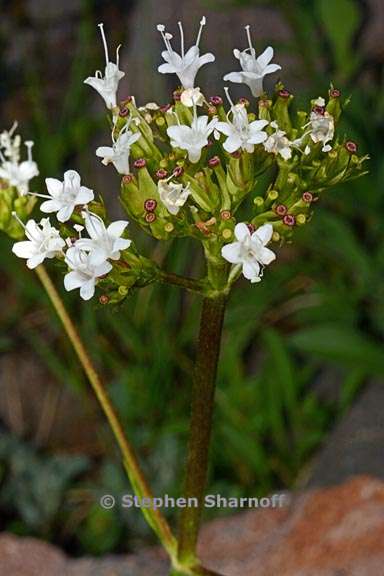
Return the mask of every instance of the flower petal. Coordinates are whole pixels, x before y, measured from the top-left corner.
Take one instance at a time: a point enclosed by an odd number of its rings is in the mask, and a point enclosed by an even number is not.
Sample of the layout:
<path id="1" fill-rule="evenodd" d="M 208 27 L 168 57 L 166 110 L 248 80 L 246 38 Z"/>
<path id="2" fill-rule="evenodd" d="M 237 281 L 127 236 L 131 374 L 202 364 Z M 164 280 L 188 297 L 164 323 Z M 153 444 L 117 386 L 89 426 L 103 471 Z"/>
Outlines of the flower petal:
<path id="1" fill-rule="evenodd" d="M 257 62 L 260 66 L 260 67 L 264 69 L 269 63 L 273 58 L 274 52 L 273 48 L 270 46 L 268 46 L 261 55 L 257 58 Z"/>
<path id="2" fill-rule="evenodd" d="M 221 254 L 223 258 L 229 262 L 234 264 L 238 263 L 242 261 L 241 256 L 241 244 L 238 242 L 233 242 L 222 247 Z"/>
<path id="3" fill-rule="evenodd" d="M 243 242 L 247 237 L 250 237 L 250 232 L 247 225 L 244 223 L 238 223 L 235 227 L 234 231 L 235 235 L 235 236 L 239 242 Z"/>
<path id="4" fill-rule="evenodd" d="M 273 232 L 273 227 L 271 224 L 267 223 L 259 227 L 252 235 L 252 239 L 255 237 L 261 241 L 263 245 L 265 245 L 271 240 Z"/>

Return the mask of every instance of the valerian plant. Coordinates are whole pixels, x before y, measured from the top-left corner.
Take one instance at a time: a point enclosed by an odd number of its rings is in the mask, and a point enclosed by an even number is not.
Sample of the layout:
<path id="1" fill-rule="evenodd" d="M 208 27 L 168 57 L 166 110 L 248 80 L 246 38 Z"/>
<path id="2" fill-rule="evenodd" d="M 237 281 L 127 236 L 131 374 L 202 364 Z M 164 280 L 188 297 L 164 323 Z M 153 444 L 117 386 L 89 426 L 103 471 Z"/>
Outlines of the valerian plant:
<path id="1" fill-rule="evenodd" d="M 165 44 L 159 73 L 177 75 L 179 85 L 173 94 L 172 101 L 161 105 L 154 102 L 139 106 L 133 96 L 119 103 L 117 95 L 119 84 L 125 73 L 120 70 L 118 47 L 115 62 L 111 62 L 103 25 L 99 24 L 105 53 L 105 68 L 84 81 L 99 93 L 109 111 L 111 132 L 105 146 L 99 147 L 95 153 L 104 165 L 112 165 L 121 177 L 120 200 L 127 217 L 159 242 L 189 237 L 194 239 L 205 255 L 206 273 L 201 279 L 189 278 L 165 270 L 146 255 L 140 253 L 131 235 L 128 220 L 109 221 L 105 205 L 100 196 L 83 184 L 76 170 L 67 170 L 61 178 L 46 178 L 46 193 L 29 191 L 29 180 L 39 172 L 31 156 L 31 143 L 27 143 L 28 159 L 20 162 L 20 137 L 15 134 L 15 127 L 1 135 L 1 227 L 15 238 L 24 230 L 26 238 L 15 243 L 12 249 L 16 255 L 25 259 L 28 267 L 40 270 L 44 260 L 55 258 L 62 266 L 65 290 L 79 290 L 81 299 L 90 300 L 96 292 L 102 305 L 115 305 L 128 297 L 131 291 L 155 282 L 174 284 L 200 295 L 203 301 L 192 394 L 192 412 L 185 483 L 183 497 L 194 499 L 199 504 L 182 510 L 177 539 L 158 510 L 144 510 L 146 518 L 158 535 L 170 557 L 173 574 L 214 574 L 201 566 L 195 554 L 206 483 L 216 375 L 224 313 L 231 289 L 241 276 L 253 283 L 259 283 L 267 266 L 276 260 L 280 244 L 292 239 L 294 230 L 311 220 L 314 204 L 328 188 L 363 174 L 364 157 L 358 156 L 356 144 L 336 132 L 342 108 L 340 91 L 332 87 L 326 96 L 313 99 L 305 109 L 294 110 L 294 97 L 279 80 L 272 95 L 264 91 L 263 78 L 280 70 L 280 66 L 272 62 L 274 54 L 271 46 L 257 56 L 252 40 L 250 26 L 246 27 L 247 48 L 233 51 L 241 69 L 225 75 L 224 81 L 246 85 L 251 97 L 234 101 L 228 84 L 221 95 L 206 96 L 196 84 L 196 76 L 201 67 L 214 62 L 214 54 L 200 54 L 201 36 L 207 21 L 203 18 L 194 44 L 186 50 L 183 27 L 179 21 L 180 51 L 174 49 L 172 36 L 161 23 L 157 28 Z M 147 496 L 151 493 L 106 393 L 88 373 L 122 450 L 125 466 L 137 495 Z M 45 284 L 70 336 L 71 332 L 57 293 L 44 275 Z M 27 219 L 37 201 L 41 197 L 42 220 Z M 83 349 L 82 364 L 89 369 Z M 72 338 L 75 347 L 79 346 L 77 337 Z"/>

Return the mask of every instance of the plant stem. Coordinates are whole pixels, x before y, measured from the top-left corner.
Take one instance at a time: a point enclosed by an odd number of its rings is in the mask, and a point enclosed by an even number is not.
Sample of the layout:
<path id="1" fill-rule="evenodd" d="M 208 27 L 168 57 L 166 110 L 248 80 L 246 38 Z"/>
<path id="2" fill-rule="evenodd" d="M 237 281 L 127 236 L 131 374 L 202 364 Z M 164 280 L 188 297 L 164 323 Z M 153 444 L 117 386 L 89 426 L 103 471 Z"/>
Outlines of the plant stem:
<path id="1" fill-rule="evenodd" d="M 184 288 L 189 291 L 200 294 L 203 293 L 204 287 L 204 282 L 199 280 L 182 276 L 174 273 L 161 270 L 159 275 L 159 279 L 161 282 L 173 285 Z"/>
<path id="2" fill-rule="evenodd" d="M 125 469 L 136 495 L 140 498 L 148 498 L 153 499 L 153 495 L 141 468 L 133 448 L 126 436 L 116 411 L 112 404 L 108 394 L 92 362 L 77 330 L 65 307 L 61 298 L 44 267 L 41 265 L 35 269 L 38 276 L 50 299 L 52 304 L 64 327 L 66 333 L 93 389 L 112 430 L 121 452 Z M 157 535 L 171 559 L 175 559 L 176 549 L 176 541 L 166 520 L 159 510 L 141 508 L 147 521 Z"/>
<path id="3" fill-rule="evenodd" d="M 208 460 L 214 404 L 215 385 L 226 299 L 222 294 L 211 298 L 207 297 L 203 299 L 197 354 L 194 375 L 192 397 L 192 410 L 185 482 L 183 497 L 187 499 L 192 498 L 197 499 L 198 507 L 190 506 L 182 510 L 180 518 L 178 545 L 178 560 L 182 566 L 191 567 L 193 574 L 193 567 L 198 565 L 196 554 L 196 549 L 199 529 L 204 502 L 204 494 L 207 480 Z"/>

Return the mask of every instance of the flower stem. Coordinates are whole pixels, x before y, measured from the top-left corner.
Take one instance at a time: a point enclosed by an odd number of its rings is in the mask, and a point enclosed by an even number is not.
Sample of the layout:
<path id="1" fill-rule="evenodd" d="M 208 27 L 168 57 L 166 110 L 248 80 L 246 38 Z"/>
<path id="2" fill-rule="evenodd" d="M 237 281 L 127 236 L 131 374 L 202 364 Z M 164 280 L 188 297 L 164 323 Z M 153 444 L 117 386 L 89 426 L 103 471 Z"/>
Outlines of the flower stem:
<path id="1" fill-rule="evenodd" d="M 215 385 L 226 299 L 222 294 L 211 298 L 207 297 L 203 299 L 197 354 L 195 366 L 192 396 L 192 410 L 185 482 L 183 498 L 196 498 L 198 507 L 191 506 L 183 509 L 180 518 L 178 544 L 178 560 L 182 566 L 191 567 L 193 573 L 194 566 L 199 570 L 196 554 L 196 548 L 202 512 L 204 505 L 204 494 L 207 480 L 208 460 L 214 404 Z"/>
<path id="2" fill-rule="evenodd" d="M 125 469 L 136 495 L 140 497 L 153 499 L 153 495 L 141 468 L 133 448 L 126 436 L 116 411 L 112 404 L 108 394 L 93 364 L 77 330 L 65 307 L 61 298 L 44 267 L 41 265 L 36 268 L 36 272 L 51 301 L 54 308 L 64 327 L 66 333 L 93 389 L 112 430 L 121 452 Z M 159 510 L 141 508 L 147 521 L 159 538 L 165 549 L 173 560 L 176 554 L 176 541 L 166 520 Z"/>
<path id="3" fill-rule="evenodd" d="M 202 294 L 205 287 L 205 285 L 203 281 L 195 279 L 182 276 L 174 273 L 161 270 L 159 273 L 159 279 L 161 282 L 181 287 L 189 291 L 196 293 Z"/>

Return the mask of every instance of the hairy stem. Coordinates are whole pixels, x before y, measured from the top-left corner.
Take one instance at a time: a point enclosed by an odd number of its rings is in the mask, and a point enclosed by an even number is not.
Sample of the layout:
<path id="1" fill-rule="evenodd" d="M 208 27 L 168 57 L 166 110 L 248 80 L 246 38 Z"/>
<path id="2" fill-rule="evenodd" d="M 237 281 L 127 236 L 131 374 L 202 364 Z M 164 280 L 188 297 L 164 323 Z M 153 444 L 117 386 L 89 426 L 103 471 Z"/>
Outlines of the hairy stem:
<path id="1" fill-rule="evenodd" d="M 153 495 L 141 468 L 133 448 L 126 436 L 116 411 L 84 345 L 78 332 L 45 268 L 42 265 L 35 269 L 38 276 L 49 297 L 52 304 L 64 327 L 66 333 L 93 389 L 114 435 L 121 452 L 125 469 L 136 495 L 140 497 L 153 499 Z M 159 510 L 142 509 L 147 521 L 159 538 L 170 557 L 174 560 L 176 552 L 176 541 L 167 522 Z"/>
<path id="2" fill-rule="evenodd" d="M 199 506 L 190 506 L 182 510 L 180 518 L 178 545 L 178 560 L 182 566 L 190 566 L 193 574 L 194 565 L 197 570 L 196 548 L 202 512 L 204 504 L 204 496 L 207 480 L 208 460 L 214 404 L 215 385 L 226 299 L 222 294 L 212 298 L 207 297 L 203 299 L 197 354 L 194 375 L 192 398 L 192 410 L 185 482 L 183 498 L 194 498 Z"/>

